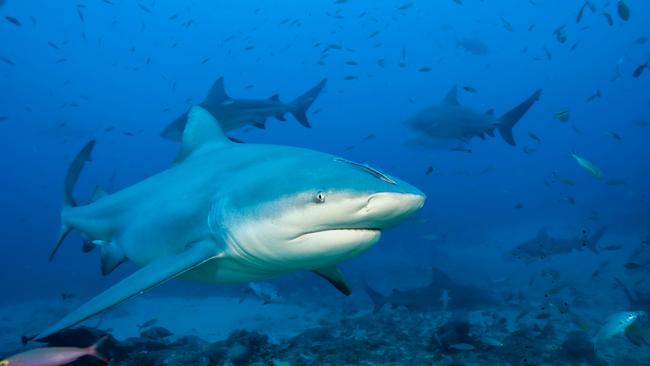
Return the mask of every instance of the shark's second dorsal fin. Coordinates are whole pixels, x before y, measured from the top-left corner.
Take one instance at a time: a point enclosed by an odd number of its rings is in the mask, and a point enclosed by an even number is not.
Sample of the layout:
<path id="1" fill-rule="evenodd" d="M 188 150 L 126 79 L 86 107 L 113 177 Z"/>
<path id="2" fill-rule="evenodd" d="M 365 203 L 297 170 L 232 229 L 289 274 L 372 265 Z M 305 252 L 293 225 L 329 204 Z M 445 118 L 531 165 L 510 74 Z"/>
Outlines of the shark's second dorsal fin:
<path id="1" fill-rule="evenodd" d="M 456 106 L 460 105 L 457 96 L 457 85 L 454 85 L 449 91 L 446 96 L 443 103 Z"/>
<path id="2" fill-rule="evenodd" d="M 225 92 L 224 77 L 219 77 L 212 86 L 207 96 L 203 102 L 208 105 L 220 104 L 227 100 L 233 99 Z"/>
<path id="3" fill-rule="evenodd" d="M 206 110 L 199 106 L 194 106 L 189 110 L 187 124 L 183 132 L 182 145 L 178 155 L 176 159 L 176 163 L 182 162 L 195 152 L 207 146 L 213 147 L 223 145 L 233 144 L 223 132 L 219 124 L 213 116 Z"/>

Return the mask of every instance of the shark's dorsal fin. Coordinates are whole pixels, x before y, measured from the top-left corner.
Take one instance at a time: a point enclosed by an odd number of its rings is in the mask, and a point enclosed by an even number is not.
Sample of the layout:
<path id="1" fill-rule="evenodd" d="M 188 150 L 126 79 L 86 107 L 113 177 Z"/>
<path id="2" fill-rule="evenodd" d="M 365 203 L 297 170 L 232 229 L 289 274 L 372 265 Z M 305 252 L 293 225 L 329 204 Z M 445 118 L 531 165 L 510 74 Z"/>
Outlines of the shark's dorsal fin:
<path id="1" fill-rule="evenodd" d="M 460 105 L 457 96 L 457 85 L 454 85 L 449 91 L 443 101 L 446 104 L 457 106 Z"/>
<path id="2" fill-rule="evenodd" d="M 269 98 L 268 98 L 269 100 L 279 102 L 280 100 L 279 94 L 275 94 L 273 95 Z"/>
<path id="3" fill-rule="evenodd" d="M 347 296 L 351 295 L 351 291 L 341 271 L 335 266 L 331 266 L 314 270 L 312 271 L 329 282 L 334 286 L 342 293 Z"/>
<path id="4" fill-rule="evenodd" d="M 188 113 L 188 121 L 183 133 L 182 146 L 176 159 L 176 163 L 182 162 L 197 151 L 208 146 L 213 147 L 224 146 L 232 143 L 223 132 L 219 124 L 213 116 L 206 110 L 199 106 L 193 106 Z"/>
<path id="5" fill-rule="evenodd" d="M 228 96 L 225 90 L 224 79 L 225 78 L 221 77 L 215 81 L 215 82 L 212 86 L 207 96 L 204 101 L 205 104 L 208 105 L 220 104 L 228 100 L 233 99 L 229 96 Z"/>

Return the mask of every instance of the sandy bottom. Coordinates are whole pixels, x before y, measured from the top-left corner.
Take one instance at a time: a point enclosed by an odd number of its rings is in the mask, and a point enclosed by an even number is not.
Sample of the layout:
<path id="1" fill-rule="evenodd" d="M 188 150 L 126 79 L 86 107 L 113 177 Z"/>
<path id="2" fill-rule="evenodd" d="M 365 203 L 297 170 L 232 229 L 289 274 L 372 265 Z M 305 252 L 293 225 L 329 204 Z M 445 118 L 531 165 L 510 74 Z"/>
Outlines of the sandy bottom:
<path id="1" fill-rule="evenodd" d="M 195 335 L 208 341 L 215 341 L 225 339 L 231 331 L 239 329 L 256 330 L 262 331 L 274 341 L 293 336 L 324 321 L 328 315 L 327 311 L 321 308 L 309 308 L 292 304 L 264 304 L 254 299 L 247 299 L 239 304 L 239 299 L 230 297 L 192 298 L 172 297 L 155 297 L 144 295 L 136 298 L 106 313 L 90 319 L 82 324 L 108 330 L 117 340 L 139 335 L 137 325 L 153 318 L 158 318 L 156 325 L 165 327 L 176 335 Z M 9 350 L 21 350 L 20 337 L 26 334 L 34 334 L 48 326 L 81 304 L 81 300 L 63 302 L 59 299 L 43 300 L 12 304 L 0 307 L 0 356 Z"/>

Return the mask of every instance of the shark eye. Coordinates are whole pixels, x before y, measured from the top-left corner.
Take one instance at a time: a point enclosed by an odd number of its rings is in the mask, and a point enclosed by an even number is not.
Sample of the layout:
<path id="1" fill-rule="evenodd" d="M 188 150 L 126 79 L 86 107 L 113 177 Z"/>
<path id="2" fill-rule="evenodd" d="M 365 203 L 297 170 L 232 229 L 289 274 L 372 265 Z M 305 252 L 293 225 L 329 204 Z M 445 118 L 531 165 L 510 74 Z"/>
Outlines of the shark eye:
<path id="1" fill-rule="evenodd" d="M 318 192 L 316 195 L 316 202 L 319 203 L 323 203 L 325 200 L 325 194 L 322 192 Z"/>

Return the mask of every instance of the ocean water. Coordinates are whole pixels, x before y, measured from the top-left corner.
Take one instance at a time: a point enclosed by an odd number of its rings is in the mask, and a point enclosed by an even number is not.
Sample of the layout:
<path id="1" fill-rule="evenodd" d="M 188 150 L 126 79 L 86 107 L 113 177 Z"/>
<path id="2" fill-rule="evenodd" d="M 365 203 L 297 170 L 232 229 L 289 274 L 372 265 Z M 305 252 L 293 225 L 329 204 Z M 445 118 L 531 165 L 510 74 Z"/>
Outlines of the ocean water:
<path id="1" fill-rule="evenodd" d="M 226 132 L 228 136 L 246 144 L 272 144 L 316 150 L 368 165 L 419 188 L 427 197 L 422 209 L 385 231 L 376 247 L 339 265 L 353 293 L 347 297 L 313 273 L 298 271 L 263 281 L 278 298 L 257 297 L 249 284 L 205 284 L 174 280 L 86 321 L 84 325 L 112 335 L 116 341 L 105 350 L 117 364 L 237 364 L 437 364 L 552 365 L 579 364 L 650 365 L 650 204 L 648 143 L 650 136 L 650 4 L 644 1 L 471 0 L 417 1 L 318 0 L 314 1 L 212 1 L 126 0 L 30 1 L 0 1 L 0 51 L 1 215 L 3 263 L 0 279 L 0 355 L 8 356 L 45 343 L 20 344 L 20 336 L 36 334 L 139 268 L 128 261 L 107 276 L 101 276 L 99 253 L 80 253 L 82 238 L 76 230 L 66 239 L 53 261 L 47 261 L 59 231 L 66 169 L 86 141 L 96 140 L 96 147 L 73 192 L 79 203 L 87 204 L 97 184 L 111 193 L 126 189 L 171 167 L 181 144 L 159 136 L 163 128 L 203 99 L 220 76 L 231 99 L 266 100 L 276 93 L 288 106 L 282 121 L 257 110 L 241 118 L 246 125 Z M 539 90 L 543 91 L 513 128 L 514 147 L 499 134 L 504 114 Z M 304 128 L 291 113 L 292 100 L 327 78 L 326 85 L 306 111 L 311 128 Z M 144 337 L 136 325 L 151 319 L 174 335 L 155 338 L 156 347 L 136 342 Z M 433 106 L 424 119 L 429 135 L 409 128 L 409 119 Z M 631 324 L 616 323 L 610 337 L 608 321 L 626 311 L 636 315 Z M 474 136 L 467 126 L 469 109 L 474 120 L 489 119 Z M 86 346 L 94 341 L 89 336 L 61 341 L 71 346 Z M 444 98 L 456 85 L 458 106 Z M 251 124 L 265 120 L 264 129 Z M 279 168 L 274 174 L 293 175 Z M 428 145 L 414 144 L 414 136 Z M 258 176 L 261 187 L 268 176 Z"/>

